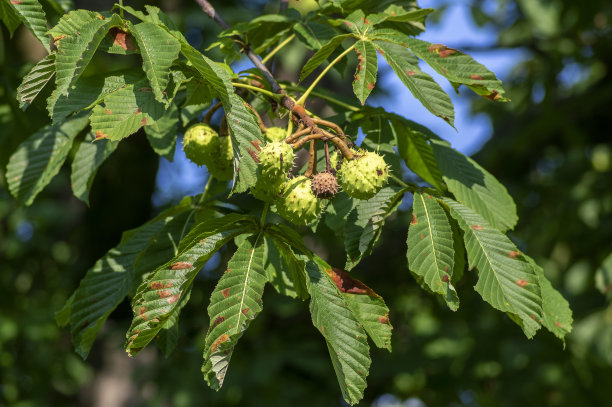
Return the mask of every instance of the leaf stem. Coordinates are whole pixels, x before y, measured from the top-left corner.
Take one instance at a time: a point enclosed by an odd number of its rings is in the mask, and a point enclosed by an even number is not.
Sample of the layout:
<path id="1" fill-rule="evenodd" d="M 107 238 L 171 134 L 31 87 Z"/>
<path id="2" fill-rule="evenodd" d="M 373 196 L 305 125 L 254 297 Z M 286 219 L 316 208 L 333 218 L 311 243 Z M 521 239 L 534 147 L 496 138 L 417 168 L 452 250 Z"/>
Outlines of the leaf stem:
<path id="1" fill-rule="evenodd" d="M 118 1 L 120 8 L 120 16 L 123 20 L 124 17 L 123 2 L 123 0 L 120 0 Z"/>
<path id="2" fill-rule="evenodd" d="M 355 48 L 356 43 L 349 47 L 331 62 L 328 65 L 319 75 L 313 82 L 305 92 L 296 102 L 297 105 L 303 105 L 305 101 L 310 94 L 323 77 L 326 75 L 329 70 L 345 56 Z"/>
<path id="3" fill-rule="evenodd" d="M 292 34 L 283 41 L 262 59 L 261 62 L 265 64 L 268 61 L 279 51 L 283 48 L 294 39 L 296 35 Z"/>
<path id="4" fill-rule="evenodd" d="M 270 204 L 266 202 L 264 207 L 260 221 L 260 224 L 263 229 L 263 225 L 264 226 L 269 208 Z"/>
<path id="5" fill-rule="evenodd" d="M 261 93 L 271 98 L 278 99 L 282 98 L 284 96 L 252 85 L 245 84 L 238 82 L 232 82 L 232 85 L 235 87 L 249 89 L 249 90 Z"/>

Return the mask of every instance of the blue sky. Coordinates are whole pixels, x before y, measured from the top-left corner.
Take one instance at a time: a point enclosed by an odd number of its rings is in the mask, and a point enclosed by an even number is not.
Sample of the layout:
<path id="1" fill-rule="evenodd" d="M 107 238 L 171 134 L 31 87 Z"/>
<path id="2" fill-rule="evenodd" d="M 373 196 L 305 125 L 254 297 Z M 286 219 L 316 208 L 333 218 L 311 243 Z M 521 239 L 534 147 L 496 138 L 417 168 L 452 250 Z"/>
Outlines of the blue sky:
<path id="1" fill-rule="evenodd" d="M 457 95 L 449 82 L 423 63 L 420 67 L 432 76 L 450 96 L 455 106 L 455 130 L 441 119 L 434 116 L 421 105 L 388 67 L 383 59 L 379 57 L 379 72 L 385 72 L 378 77 L 377 85 L 393 90 L 392 97 L 370 97 L 367 103 L 374 106 L 383 106 L 387 110 L 397 113 L 426 126 L 442 137 L 450 141 L 455 148 L 468 155 L 475 153 L 493 135 L 490 121 L 485 114 L 474 115 L 470 114 L 470 103 L 467 97 Z M 497 37 L 495 27 L 479 27 L 473 22 L 467 5 L 470 1 L 458 1 L 424 0 L 419 2 L 422 7 L 436 7 L 442 4 L 451 4 L 438 24 L 429 24 L 426 31 L 418 38 L 435 43 L 440 43 L 456 48 L 492 45 Z M 188 194 L 197 194 L 201 191 L 207 176 L 206 170 L 187 161 L 179 142 L 173 163 L 161 158 L 157 180 L 157 187 L 152 201 L 157 207 Z M 499 79 L 504 80 L 514 65 L 526 58 L 525 51 L 501 49 L 496 51 L 478 52 L 469 52 L 474 58 L 496 74 Z M 463 87 L 459 90 L 464 95 L 471 93 L 469 89 Z M 485 7 L 494 7 L 495 1 L 485 2 Z M 248 61 L 244 67 L 240 66 L 241 70 L 248 68 Z"/>

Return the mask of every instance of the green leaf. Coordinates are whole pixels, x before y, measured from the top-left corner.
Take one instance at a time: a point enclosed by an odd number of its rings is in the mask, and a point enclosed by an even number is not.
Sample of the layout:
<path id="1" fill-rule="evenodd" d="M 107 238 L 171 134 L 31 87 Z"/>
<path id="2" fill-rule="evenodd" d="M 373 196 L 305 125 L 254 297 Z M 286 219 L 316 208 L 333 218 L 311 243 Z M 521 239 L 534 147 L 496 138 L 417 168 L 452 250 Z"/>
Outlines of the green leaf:
<path id="1" fill-rule="evenodd" d="M 303 67 L 300 76 L 299 82 L 303 81 L 307 76 L 324 62 L 344 40 L 354 37 L 352 34 L 342 34 L 334 37 L 330 40 L 317 51 L 306 63 Z"/>
<path id="2" fill-rule="evenodd" d="M 612 299 L 612 252 L 604 260 L 600 266 L 597 270 L 595 276 L 595 286 L 602 294 L 606 294 L 608 297 L 608 299 Z"/>
<path id="3" fill-rule="evenodd" d="M 435 10 L 431 8 L 407 10 L 400 6 L 393 4 L 386 8 L 384 12 L 368 15 L 368 20 L 375 25 L 387 21 L 401 22 L 404 23 L 411 22 L 424 23 L 425 17 L 434 12 Z"/>
<path id="4" fill-rule="evenodd" d="M 405 47 L 388 42 L 380 41 L 374 41 L 374 44 L 384 57 L 398 77 L 410 91 L 423 105 L 428 110 L 436 116 L 441 118 L 454 127 L 454 108 L 449 96 L 442 89 L 429 75 L 424 72 L 415 64 L 411 63 L 412 57 L 410 52 Z"/>
<path id="5" fill-rule="evenodd" d="M 392 120 L 397 142 L 399 155 L 403 158 L 407 166 L 424 180 L 439 190 L 447 190 L 434 155 L 433 147 L 427 141 L 428 138 L 421 132 L 410 127 L 401 121 Z"/>
<path id="6" fill-rule="evenodd" d="M 50 39 L 47 33 L 47 24 L 46 15 L 41 4 L 36 0 L 22 0 L 16 1 L 5 2 L 5 8 L 8 2 L 24 24 L 42 44 L 45 49 L 50 53 Z"/>
<path id="7" fill-rule="evenodd" d="M 183 54 L 209 83 L 221 100 L 223 105 L 234 148 L 235 166 L 239 170 L 234 173 L 235 180 L 233 192 L 244 192 L 250 187 L 255 185 L 256 181 L 257 164 L 249 154 L 249 149 L 254 148 L 252 143 L 263 142 L 263 137 L 259 127 L 252 113 L 248 111 L 241 98 L 236 95 L 232 87 L 230 75 L 223 67 L 204 56 L 185 41 L 181 42 Z"/>
<path id="8" fill-rule="evenodd" d="M 537 276 L 541 291 L 542 299 L 543 317 L 541 321 L 544 327 L 554 334 L 565 344 L 565 336 L 571 332 L 573 320 L 572 315 L 572 311 L 566 299 L 553 287 L 551 283 L 546 277 L 542 268 L 537 265 L 534 260 L 527 256 L 523 255 L 532 266 Z"/>
<path id="9" fill-rule="evenodd" d="M 162 351 L 165 357 L 168 358 L 176 347 L 179 337 L 179 317 L 181 309 L 188 303 L 191 293 L 191 286 L 185 295 L 181 299 L 175 311 L 169 319 L 165 322 L 156 339 L 156 342 L 158 346 Z"/>
<path id="10" fill-rule="evenodd" d="M 348 216 L 354 208 L 357 202 L 354 200 L 345 193 L 339 193 L 331 200 L 326 209 L 324 215 L 324 219 L 325 223 L 336 235 L 341 236 L 343 232 L 348 219 Z"/>
<path id="11" fill-rule="evenodd" d="M 83 9 L 75 10 L 63 15 L 55 26 L 48 31 L 56 44 L 68 36 L 77 35 L 80 29 L 95 19 L 103 20 L 104 18 L 100 13 Z"/>
<path id="12" fill-rule="evenodd" d="M 164 115 L 164 105 L 156 101 L 151 88 L 145 87 L 141 87 L 137 85 L 129 85 L 105 96 L 103 100 L 103 104 L 97 105 L 92 109 L 92 113 L 90 117 L 92 130 L 95 134 L 97 138 L 108 138 L 114 141 L 120 140 L 134 133 L 142 127 L 153 125 Z"/>
<path id="13" fill-rule="evenodd" d="M 112 153 L 118 147 L 118 142 L 114 142 L 109 140 L 96 140 L 95 136 L 91 131 L 80 144 L 77 150 L 71 166 L 71 184 L 74 195 L 79 199 L 89 205 L 89 192 L 96 174 L 99 167 Z"/>
<path id="14" fill-rule="evenodd" d="M 298 259 L 289 245 L 284 240 L 276 237 L 266 238 L 266 256 L 265 270 L 268 280 L 278 293 L 294 298 L 307 299 L 308 295 L 304 273 L 304 262 Z"/>
<path id="15" fill-rule="evenodd" d="M 432 196 L 421 193 L 414 193 L 412 221 L 409 228 L 407 242 L 408 249 L 407 253 L 408 267 L 418 280 L 426 285 L 432 292 L 440 294 L 445 300 L 451 310 L 456 311 L 459 306 L 459 299 L 451 279 L 454 269 L 454 253 L 452 231 L 444 210 Z"/>
<path id="16" fill-rule="evenodd" d="M 152 238 L 163 229 L 164 225 L 172 220 L 173 216 L 164 216 L 170 213 L 163 213 L 154 219 L 135 229 L 124 232 L 120 243 L 103 257 L 96 262 L 81 281 L 79 286 L 73 295 L 74 299 L 70 305 L 70 319 L 73 341 L 76 351 L 85 359 L 97 335 L 110 314 L 124 299 L 130 291 L 131 287 L 139 283 L 132 269 L 139 253 L 147 248 Z"/>
<path id="17" fill-rule="evenodd" d="M 171 162 L 173 161 L 174 156 L 179 125 L 179 111 L 177 106 L 172 102 L 165 113 L 160 118 L 156 120 L 156 126 L 145 126 L 144 129 L 150 145 L 157 154 L 165 158 Z"/>
<path id="18" fill-rule="evenodd" d="M 164 29 L 155 24 L 147 22 L 142 22 L 131 27 L 131 31 L 137 41 L 143 61 L 143 69 L 150 83 L 157 101 L 164 102 L 167 98 L 164 93 L 168 84 L 168 78 L 171 65 L 177 58 L 181 48 L 180 41 Z"/>
<path id="19" fill-rule="evenodd" d="M 140 70 L 127 70 L 120 72 L 116 72 L 111 75 L 106 74 L 84 78 L 80 78 L 73 86 L 70 92 L 70 98 L 60 98 L 56 101 L 49 99 L 48 109 L 52 112 L 54 120 L 58 120 L 61 117 L 66 117 L 72 113 L 91 108 L 98 104 L 102 103 L 105 97 L 111 94 L 122 90 L 130 85 L 134 86 L 140 82 L 139 88 L 147 88 L 146 80 L 143 74 Z"/>
<path id="20" fill-rule="evenodd" d="M 431 140 L 434 151 L 435 158 L 449 191 L 453 193 L 456 199 L 482 216 L 494 227 L 503 232 L 513 228 L 518 220 L 515 203 L 503 185 L 492 175 L 470 158 L 451 148 L 449 144 L 443 141 Z"/>
<path id="21" fill-rule="evenodd" d="M 432 44 L 428 42 L 406 36 L 402 41 L 416 56 L 422 59 L 440 74 L 448 79 L 455 87 L 464 84 L 476 93 L 488 99 L 503 102 L 510 100 L 504 96 L 505 91 L 501 82 L 496 78 L 495 74 L 473 59 L 470 56 L 441 44 Z"/>
<path id="22" fill-rule="evenodd" d="M 249 225 L 243 223 L 250 218 L 240 215 L 230 214 L 198 225 L 181 241 L 178 254 L 170 260 L 152 272 L 138 287 L 132 302 L 132 308 L 134 316 L 131 326 L 127 334 L 128 342 L 126 348 L 127 352 L 132 356 L 141 351 L 159 332 L 175 311 L 180 299 L 184 296 L 199 271 L 215 252 L 236 235 L 249 231 Z"/>
<path id="23" fill-rule="evenodd" d="M 17 98 L 20 108 L 25 111 L 46 85 L 51 80 L 55 74 L 55 54 L 53 53 L 46 56 L 40 61 L 26 74 L 17 90 Z"/>
<path id="24" fill-rule="evenodd" d="M 76 136 L 87 124 L 87 117 L 79 117 L 58 124 L 46 126 L 39 130 L 22 143 L 11 156 L 6 171 L 6 175 L 10 192 L 21 204 L 30 205 L 36 196 L 51 180 L 59 171 L 67 157 Z"/>
<path id="25" fill-rule="evenodd" d="M 360 101 L 363 106 L 367 98 L 375 86 L 377 73 L 377 56 L 375 48 L 370 41 L 357 41 L 355 49 L 358 57 L 358 65 L 354 76 L 353 87 L 354 93 Z"/>
<path id="26" fill-rule="evenodd" d="M 349 309 L 352 311 L 356 319 L 363 327 L 377 347 L 386 349 L 391 353 L 391 338 L 393 328 L 389 321 L 389 310 L 383 299 L 370 288 L 358 280 L 354 279 L 346 272 L 337 268 L 332 267 L 316 255 L 314 259 L 319 266 L 333 281 Z"/>
<path id="27" fill-rule="evenodd" d="M 208 312 L 210 320 L 210 325 L 205 339 L 203 373 L 205 379 L 210 387 L 217 390 L 222 386 L 233 351 L 237 343 L 251 322 L 262 310 L 262 296 L 267 279 L 264 267 L 266 248 L 262 232 L 250 237 L 241 244 L 230 260 L 226 271 L 221 277 L 211 296 Z"/>
<path id="28" fill-rule="evenodd" d="M 371 362 L 367 340 L 367 334 L 362 324 L 360 324 L 353 312 L 345 303 L 343 296 L 329 275 L 318 265 L 313 261 L 308 261 L 306 265 L 308 289 L 311 297 L 310 308 L 313 324 L 321 333 L 325 339 L 343 397 L 351 405 L 355 404 L 363 398 L 364 389 L 367 385 L 366 380 Z"/>
<path id="29" fill-rule="evenodd" d="M 306 254 L 309 258 L 312 256 L 312 252 L 307 248 L 303 241 L 303 236 L 291 227 L 284 224 L 275 224 L 267 226 L 266 230 L 266 234 L 271 237 L 277 240 L 285 242 L 288 245 L 300 252 L 300 254 Z"/>
<path id="30" fill-rule="evenodd" d="M 356 266 L 362 259 L 371 253 L 375 244 L 380 236 L 386 218 L 395 211 L 400 203 L 405 191 L 399 187 L 389 186 L 382 189 L 371 199 L 358 201 L 354 209 L 349 215 L 345 231 L 344 241 L 347 254 L 346 269 L 350 270 Z"/>
<path id="31" fill-rule="evenodd" d="M 14 32 L 21 24 L 20 16 L 18 15 L 16 11 L 7 1 L 3 0 L 4 1 L 0 1 L 0 20 L 2 20 L 6 26 L 8 30 L 11 37 L 13 36 Z"/>
<path id="32" fill-rule="evenodd" d="M 49 110 L 54 121 L 61 119 L 66 116 L 54 112 L 54 105 L 60 100 L 65 99 L 69 101 L 73 87 L 91 60 L 100 43 L 110 28 L 122 25 L 122 19 L 114 13 L 109 19 L 101 19 L 97 17 L 93 17 L 81 26 L 77 27 L 76 33 L 66 36 L 57 42 L 56 73 L 56 88 L 52 94 L 48 102 Z"/>
<path id="33" fill-rule="evenodd" d="M 305 46 L 312 50 L 317 50 L 324 46 L 327 42 L 337 35 L 337 33 L 333 28 L 328 25 L 310 21 L 306 22 L 301 22 L 294 25 L 293 28 L 297 36 Z"/>
<path id="34" fill-rule="evenodd" d="M 451 215 L 456 219 L 463 231 L 468 260 L 470 268 L 476 267 L 479 277 L 475 288 L 482 298 L 495 308 L 506 313 L 521 326 L 525 334 L 529 338 L 533 337 L 540 326 L 539 322 L 542 318 L 542 296 L 538 277 L 535 273 L 531 264 L 521 257 L 516 247 L 505 235 L 493 227 L 481 216 L 470 208 L 445 197 L 442 201 L 449 206 Z"/>

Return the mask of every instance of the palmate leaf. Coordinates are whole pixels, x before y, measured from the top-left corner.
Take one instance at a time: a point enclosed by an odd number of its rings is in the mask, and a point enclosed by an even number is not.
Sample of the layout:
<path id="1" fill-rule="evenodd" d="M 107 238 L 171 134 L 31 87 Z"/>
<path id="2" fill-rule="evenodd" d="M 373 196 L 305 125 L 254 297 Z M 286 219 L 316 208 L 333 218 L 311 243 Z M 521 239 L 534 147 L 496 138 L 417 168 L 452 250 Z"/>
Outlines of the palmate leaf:
<path id="1" fill-rule="evenodd" d="M 352 405 L 362 399 L 371 362 L 367 340 L 367 333 L 347 304 L 345 306 L 345 300 L 329 275 L 314 261 L 307 261 L 306 266 L 308 289 L 311 297 L 310 308 L 313 324 L 321 333 L 325 339 L 342 394 L 345 400 Z"/>
<path id="2" fill-rule="evenodd" d="M 317 51 L 306 63 L 301 70 L 299 82 L 303 81 L 307 76 L 324 62 L 340 45 L 343 41 L 354 36 L 351 34 L 342 34 L 334 37 L 330 40 Z"/>
<path id="3" fill-rule="evenodd" d="M 55 54 L 53 53 L 46 56 L 33 67 L 23 79 L 17 90 L 17 99 L 22 110 L 26 110 L 29 106 L 55 74 Z"/>
<path id="4" fill-rule="evenodd" d="M 155 24 L 147 22 L 143 22 L 138 24 L 131 26 L 131 31 L 137 41 L 143 61 L 143 69 L 150 83 L 157 101 L 164 102 L 167 98 L 164 93 L 168 84 L 168 78 L 171 66 L 178 56 L 181 48 L 180 41 L 163 28 Z"/>
<path id="5" fill-rule="evenodd" d="M 498 230 L 493 227 L 481 216 L 470 208 L 445 197 L 443 201 L 450 209 L 450 213 L 457 221 L 463 231 L 469 266 L 478 270 L 478 281 L 475 288 L 482 298 L 498 310 L 508 313 L 511 318 L 521 326 L 525 334 L 529 338 L 533 337 L 540 326 L 539 322 L 542 318 L 542 295 L 538 277 L 529 262 L 522 258 L 515 245 L 504 235 Z"/>
<path id="6" fill-rule="evenodd" d="M 95 176 L 100 165 L 114 152 L 119 143 L 108 140 L 95 140 L 95 136 L 91 131 L 80 144 L 77 150 L 71 165 L 71 184 L 74 195 L 79 199 L 89 205 L 89 192 Z"/>
<path id="7" fill-rule="evenodd" d="M 361 40 L 356 43 L 355 51 L 357 52 L 358 60 L 358 65 L 354 76 L 353 87 L 354 93 L 360 101 L 363 106 L 367 98 L 375 86 L 378 66 L 377 65 L 377 56 L 376 49 L 371 42 Z"/>
<path id="8" fill-rule="evenodd" d="M 433 148 L 427 141 L 427 137 L 417 130 L 410 127 L 402 121 L 396 120 L 392 120 L 393 125 L 397 141 L 399 155 L 403 158 L 407 166 L 424 180 L 439 190 L 445 190 L 446 187 L 434 156 Z"/>
<path id="9" fill-rule="evenodd" d="M 87 117 L 82 116 L 58 124 L 45 126 L 32 135 L 20 145 L 10 158 L 6 171 L 6 175 L 10 192 L 21 203 L 28 205 L 32 203 L 36 196 L 51 180 L 59 171 L 69 153 L 75 138 L 87 124 Z"/>
<path id="10" fill-rule="evenodd" d="M 151 89 L 141 82 L 134 85 L 126 86 L 104 97 L 103 104 L 97 105 L 93 108 L 90 118 L 92 130 L 97 138 L 108 138 L 114 141 L 120 140 L 134 133 L 143 126 L 156 126 L 156 121 L 164 115 L 164 105 L 156 101 Z"/>
<path id="11" fill-rule="evenodd" d="M 383 299 L 370 288 L 358 280 L 354 279 L 345 271 L 332 267 L 320 258 L 315 256 L 314 260 L 332 280 L 336 286 L 349 309 L 352 311 L 357 321 L 361 324 L 377 347 L 391 351 L 391 337 L 393 328 L 389 321 L 389 310 Z"/>
<path id="12" fill-rule="evenodd" d="M 164 226 L 172 220 L 174 216 L 187 210 L 191 207 L 183 203 L 162 213 L 152 220 L 137 228 L 124 232 L 120 243 L 103 257 L 96 262 L 81 281 L 78 288 L 59 314 L 69 315 L 74 346 L 76 350 L 82 357 L 86 358 L 95 338 L 110 314 L 125 298 L 133 286 L 139 283 L 133 267 L 139 253 L 145 249 L 153 238 L 164 229 Z"/>
<path id="13" fill-rule="evenodd" d="M 132 308 L 134 316 L 131 326 L 127 334 L 128 342 L 126 347 L 127 352 L 132 356 L 141 351 L 158 333 L 176 310 L 177 304 L 184 295 L 199 271 L 209 258 L 227 242 L 237 235 L 248 232 L 253 225 L 247 216 L 231 214 L 196 225 L 182 241 L 177 255 L 154 271 L 140 284 L 132 301 Z"/>
<path id="14" fill-rule="evenodd" d="M 429 111 L 436 116 L 441 118 L 447 122 L 454 127 L 454 108 L 449 96 L 442 89 L 429 75 L 424 72 L 415 64 L 411 62 L 413 57 L 410 52 L 403 46 L 383 41 L 374 41 L 375 46 L 384 57 L 398 77 L 410 91 L 423 105 Z"/>
<path id="15" fill-rule="evenodd" d="M 448 188 L 458 201 L 472 209 L 486 219 L 489 224 L 503 232 L 513 228 L 518 220 L 515 203 L 503 185 L 492 175 L 470 158 L 451 148 L 447 142 L 438 140 L 431 140 L 436 161 Z"/>
<path id="16" fill-rule="evenodd" d="M 375 196 L 368 200 L 363 200 L 358 202 L 353 210 L 349 215 L 345 229 L 344 237 L 347 259 L 345 267 L 349 270 L 353 268 L 366 256 L 370 254 L 382 231 L 382 227 L 387 217 L 396 210 L 405 191 L 397 187 L 388 186 L 380 190 Z"/>
<path id="17" fill-rule="evenodd" d="M 251 322 L 262 310 L 262 296 L 267 279 L 265 269 L 265 261 L 266 247 L 262 231 L 256 235 L 250 236 L 242 242 L 230 260 L 226 271 L 221 277 L 211 296 L 208 312 L 210 320 L 210 326 L 206 335 L 204 351 L 204 362 L 202 369 L 205 379 L 210 387 L 217 390 L 222 386 L 233 351 L 238 341 Z"/>
<path id="18" fill-rule="evenodd" d="M 24 24 L 42 44 L 45 49 L 50 53 L 50 39 L 47 33 L 47 24 L 46 15 L 41 4 L 38 0 L 27 0 L 11 1 L 3 0 L 5 3 L 5 7 L 7 7 L 7 2 L 10 5 Z"/>
<path id="19" fill-rule="evenodd" d="M 454 252 L 452 230 L 444 210 L 433 196 L 420 193 L 414 193 L 412 220 L 409 228 L 407 242 L 408 249 L 407 251 L 408 267 L 418 280 L 423 283 L 433 292 L 440 294 L 445 300 L 451 310 L 456 311 L 459 306 L 459 299 L 451 280 L 454 269 Z"/>
<path id="20" fill-rule="evenodd" d="M 58 48 L 56 60 L 56 88 L 49 99 L 48 104 L 49 111 L 54 120 L 58 120 L 66 116 L 54 112 L 54 106 L 58 100 L 66 99 L 70 99 L 72 87 L 76 83 L 91 60 L 100 43 L 110 28 L 122 25 L 122 19 L 114 13 L 110 18 L 106 19 L 100 15 L 93 17 L 82 25 L 76 28 L 76 33 L 70 35 L 62 34 L 57 38 L 62 38 L 56 42 Z"/>

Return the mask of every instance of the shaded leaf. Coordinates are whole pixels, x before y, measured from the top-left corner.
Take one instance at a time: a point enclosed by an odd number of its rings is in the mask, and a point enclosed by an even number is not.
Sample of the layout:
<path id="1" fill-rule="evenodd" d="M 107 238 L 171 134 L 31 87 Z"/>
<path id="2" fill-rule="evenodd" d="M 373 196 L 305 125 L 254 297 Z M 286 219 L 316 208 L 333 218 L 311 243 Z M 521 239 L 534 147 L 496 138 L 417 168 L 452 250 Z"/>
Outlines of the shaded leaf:
<path id="1" fill-rule="evenodd" d="M 80 144 L 77 150 L 71 165 L 71 184 L 74 195 L 79 199 L 89 205 L 89 192 L 93 183 L 94 178 L 100 165 L 111 155 L 118 146 L 118 142 L 114 142 L 109 140 L 95 140 L 95 135 L 90 132 Z"/>
<path id="2" fill-rule="evenodd" d="M 493 227 L 497 228 L 503 232 L 514 227 L 518 220 L 515 203 L 503 185 L 492 175 L 470 158 L 451 148 L 448 142 L 432 140 L 432 144 L 436 161 L 448 188 L 458 201 L 475 211 L 487 220 Z"/>
<path id="3" fill-rule="evenodd" d="M 55 74 L 55 54 L 53 53 L 46 56 L 40 61 L 26 74 L 17 90 L 17 99 L 22 110 L 26 110 L 29 106 Z"/>
<path id="4" fill-rule="evenodd" d="M 280 238 L 276 236 L 272 238 L 266 238 L 266 257 L 265 270 L 268 280 L 278 293 L 294 298 L 307 299 L 308 295 L 304 273 L 304 262 L 297 258 L 292 250 L 290 245 Z"/>
<path id="5" fill-rule="evenodd" d="M 172 162 L 174 157 L 174 156 L 179 125 L 179 111 L 177 107 L 174 103 L 171 103 L 166 111 L 156 122 L 156 126 L 145 126 L 144 129 L 150 145 L 157 154 Z"/>
<path id="6" fill-rule="evenodd" d="M 50 53 L 50 39 L 47 33 L 47 24 L 46 15 L 41 4 L 38 0 L 22 0 L 16 1 L 5 1 L 5 7 L 12 7 L 23 23 L 34 35 L 42 44 L 45 49 Z"/>
<path id="7" fill-rule="evenodd" d="M 79 117 L 53 125 L 48 125 L 39 130 L 23 142 L 11 156 L 6 169 L 6 176 L 10 192 L 21 204 L 30 205 L 36 196 L 51 180 L 59 171 L 67 157 L 76 136 L 87 124 L 87 117 Z"/>

